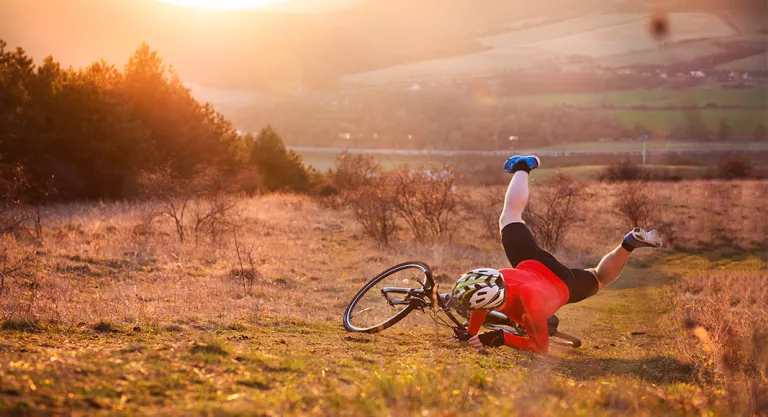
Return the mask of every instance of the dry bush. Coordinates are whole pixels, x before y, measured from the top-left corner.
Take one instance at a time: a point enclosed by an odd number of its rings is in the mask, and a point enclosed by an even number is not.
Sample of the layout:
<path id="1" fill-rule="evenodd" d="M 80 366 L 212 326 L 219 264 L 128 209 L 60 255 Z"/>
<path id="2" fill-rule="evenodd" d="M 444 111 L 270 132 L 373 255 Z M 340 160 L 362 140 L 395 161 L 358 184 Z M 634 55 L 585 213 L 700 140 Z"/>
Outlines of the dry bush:
<path id="1" fill-rule="evenodd" d="M 371 155 L 355 155 L 343 152 L 337 156 L 335 163 L 336 168 L 329 171 L 327 175 L 315 175 L 314 194 L 319 204 L 326 208 L 339 209 L 345 207 L 349 194 L 365 187 L 370 187 L 383 180 L 383 175 L 380 165 Z"/>
<path id="2" fill-rule="evenodd" d="M 718 166 L 718 177 L 724 179 L 728 179 L 749 178 L 753 172 L 753 168 L 751 160 L 747 156 L 741 155 L 730 155 L 723 159 Z"/>
<path id="3" fill-rule="evenodd" d="M 655 197 L 652 193 L 650 183 L 643 181 L 629 181 L 620 185 L 613 205 L 615 210 L 614 214 L 619 217 L 624 224 L 630 228 L 639 227 L 647 228 L 650 224 L 652 218 L 659 209 L 656 203 Z"/>
<path id="4" fill-rule="evenodd" d="M 402 171 L 395 174 L 393 178 L 395 190 L 394 208 L 398 215 L 403 218 L 416 239 L 421 240 L 434 237 L 447 236 L 454 230 L 455 222 L 461 199 L 455 189 L 456 177 L 451 169 L 445 169 L 435 173 L 428 171 Z"/>
<path id="5" fill-rule="evenodd" d="M 39 283 L 33 269 L 33 259 L 31 255 L 15 255 L 6 248 L 0 254 L 0 318 L 4 322 L 11 322 L 15 320 L 30 321 L 33 316 L 32 310 L 36 300 L 39 287 Z"/>
<path id="6" fill-rule="evenodd" d="M 462 197 L 461 202 L 462 211 L 469 217 L 473 219 L 479 224 L 481 229 L 486 237 L 495 238 L 499 236 L 499 217 L 503 208 L 504 200 L 504 189 L 500 187 L 493 187 L 480 190 L 476 195 L 468 194 Z"/>
<path id="7" fill-rule="evenodd" d="M 606 167 L 600 172 L 597 175 L 597 179 L 603 181 L 615 182 L 616 181 L 633 181 L 646 179 L 647 175 L 643 167 L 632 162 L 628 158 L 620 161 L 613 163 Z"/>
<path id="8" fill-rule="evenodd" d="M 203 237 L 209 237 L 213 243 L 222 233 L 230 231 L 234 226 L 234 218 L 237 201 L 231 194 L 232 190 L 231 182 L 216 171 L 206 170 L 190 180 L 180 179 L 172 177 L 170 169 L 165 168 L 154 172 L 143 172 L 139 179 L 142 195 L 154 203 L 151 210 L 147 213 L 141 228 L 146 230 L 155 218 L 164 217 L 171 219 L 180 242 L 188 241 L 190 231 L 197 245 Z"/>
<path id="9" fill-rule="evenodd" d="M 434 174 L 429 171 L 403 171 L 386 174 L 380 173 L 368 176 L 363 183 L 357 183 L 357 189 L 345 193 L 344 198 L 358 221 L 363 227 L 367 235 L 387 245 L 398 231 L 398 219 L 402 219 L 417 240 L 449 235 L 453 231 L 461 200 L 455 189 L 456 178 L 451 170 L 446 169 Z"/>
<path id="10" fill-rule="evenodd" d="M 523 217 L 541 245 L 548 250 L 553 251 L 559 248 L 568 232 L 579 219 L 579 213 L 580 203 L 585 193 L 585 185 L 562 173 L 557 173 L 550 182 L 535 187 Z"/>
<path id="11" fill-rule="evenodd" d="M 337 156 L 335 163 L 337 168 L 331 173 L 331 182 L 333 186 L 341 192 L 352 191 L 356 190 L 362 187 L 374 185 L 382 175 L 382 171 L 378 162 L 371 155 L 354 155 L 343 152 Z"/>
<path id="12" fill-rule="evenodd" d="M 262 250 L 252 245 L 241 245 L 237 238 L 236 232 L 233 239 L 238 262 L 237 267 L 230 271 L 230 277 L 241 285 L 243 289 L 243 294 L 248 296 L 252 295 L 253 285 L 264 277 L 261 272 L 261 267 L 266 264 L 267 258 L 261 254 Z"/>
<path id="13" fill-rule="evenodd" d="M 691 332 L 691 336 L 679 342 L 679 349 L 686 359 L 698 369 L 700 378 L 706 381 L 716 380 L 727 386 L 733 414 L 752 415 L 768 410 L 768 351 L 765 347 L 768 342 L 768 315 L 765 310 L 768 299 L 768 273 L 762 272 L 735 271 L 708 273 L 688 278 L 677 285 L 674 317 L 685 325 Z"/>
<path id="14" fill-rule="evenodd" d="M 43 236 L 41 206 L 48 203 L 49 198 L 57 193 L 52 178 L 39 189 L 36 189 L 22 165 L 17 164 L 0 166 L 0 234 L 11 233 L 18 237 L 32 235 L 39 245 L 43 243 Z"/>
<path id="15" fill-rule="evenodd" d="M 207 170 L 196 177 L 193 186 L 197 192 L 197 197 L 191 207 L 193 229 L 196 244 L 205 236 L 209 237 L 214 244 L 221 234 L 231 231 L 235 226 L 234 218 L 238 200 L 232 196 L 232 188 L 228 180 L 217 171 Z"/>
<path id="16" fill-rule="evenodd" d="M 395 202 L 394 188 L 387 179 L 382 179 L 377 186 L 367 186 L 346 194 L 346 199 L 358 223 L 363 227 L 365 234 L 384 245 L 388 245 L 394 237 L 398 229 Z"/>
<path id="17" fill-rule="evenodd" d="M 244 193 L 248 196 L 252 196 L 264 192 L 265 188 L 262 177 L 256 169 L 243 169 L 236 174 L 232 181 L 237 191 Z"/>

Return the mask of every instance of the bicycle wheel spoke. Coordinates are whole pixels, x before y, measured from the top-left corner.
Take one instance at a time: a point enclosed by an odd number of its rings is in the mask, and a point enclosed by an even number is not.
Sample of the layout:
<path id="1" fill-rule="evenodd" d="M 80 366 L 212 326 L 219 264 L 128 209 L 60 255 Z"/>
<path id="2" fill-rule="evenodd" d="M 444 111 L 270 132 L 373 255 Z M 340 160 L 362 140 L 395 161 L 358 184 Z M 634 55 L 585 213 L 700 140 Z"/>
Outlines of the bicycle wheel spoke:
<path id="1" fill-rule="evenodd" d="M 416 265 L 408 265 L 378 277 L 368 284 L 354 299 L 347 314 L 347 324 L 355 330 L 363 331 L 376 328 L 383 325 L 410 307 L 412 302 L 419 303 L 419 295 L 424 288 L 422 283 L 426 281 L 424 270 Z"/>

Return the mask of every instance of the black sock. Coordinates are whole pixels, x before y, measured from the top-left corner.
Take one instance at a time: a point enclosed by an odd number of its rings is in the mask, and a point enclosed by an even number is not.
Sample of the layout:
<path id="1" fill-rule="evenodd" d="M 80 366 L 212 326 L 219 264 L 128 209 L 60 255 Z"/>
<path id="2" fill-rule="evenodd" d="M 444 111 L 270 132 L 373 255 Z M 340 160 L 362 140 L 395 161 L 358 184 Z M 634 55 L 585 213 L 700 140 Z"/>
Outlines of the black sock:
<path id="1" fill-rule="evenodd" d="M 530 173 L 530 169 L 526 162 L 524 160 L 520 160 L 513 165 L 512 170 L 513 168 L 513 173 L 519 171 L 523 171 L 527 173 Z"/>
<path id="2" fill-rule="evenodd" d="M 630 245 L 626 242 L 622 241 L 621 246 L 629 252 L 632 252 L 635 248 Z"/>

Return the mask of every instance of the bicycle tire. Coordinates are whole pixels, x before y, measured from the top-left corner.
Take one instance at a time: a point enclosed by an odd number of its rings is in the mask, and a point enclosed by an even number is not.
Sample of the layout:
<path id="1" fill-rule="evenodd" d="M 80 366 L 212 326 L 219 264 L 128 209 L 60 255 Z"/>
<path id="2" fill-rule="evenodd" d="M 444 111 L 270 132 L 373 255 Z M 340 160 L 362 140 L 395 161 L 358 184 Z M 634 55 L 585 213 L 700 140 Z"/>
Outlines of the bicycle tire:
<path id="1" fill-rule="evenodd" d="M 367 328 L 361 328 L 354 325 L 351 321 L 352 315 L 352 311 L 363 296 L 378 283 L 394 273 L 410 268 L 420 269 L 424 275 L 425 281 L 421 288 L 428 289 L 434 286 L 430 267 L 423 262 L 415 261 L 398 264 L 389 268 L 372 279 L 362 287 L 349 303 L 344 313 L 343 322 L 345 330 L 352 332 L 367 333 L 371 334 L 380 332 L 394 325 L 405 317 L 417 307 L 413 302 L 387 320 Z"/>

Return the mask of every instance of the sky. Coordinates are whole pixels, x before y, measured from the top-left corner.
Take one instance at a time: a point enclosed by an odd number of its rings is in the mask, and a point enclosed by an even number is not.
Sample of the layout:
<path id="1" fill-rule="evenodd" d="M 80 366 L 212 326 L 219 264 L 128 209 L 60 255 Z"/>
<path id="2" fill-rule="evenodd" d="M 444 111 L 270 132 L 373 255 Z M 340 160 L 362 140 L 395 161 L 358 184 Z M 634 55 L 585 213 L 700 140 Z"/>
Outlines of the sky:
<path id="1" fill-rule="evenodd" d="M 342 9 L 362 2 L 365 0 L 155 0 L 155 1 L 197 8 L 217 10 L 236 10 L 251 9 L 286 12 L 293 13 L 322 13 Z"/>
<path id="2" fill-rule="evenodd" d="M 478 39 L 481 34 L 499 34 L 513 23 L 544 18 L 554 20 L 593 15 L 596 10 L 615 10 L 614 4 L 623 4 L 635 13 L 648 11 L 647 1 L 668 3 L 688 2 L 697 13 L 700 2 L 750 2 L 766 0 L 647 0 L 641 3 L 622 0 L 539 0 L 535 1 L 515 0 L 266 0 L 0 0 L 0 36 L 11 48 L 22 47 L 38 64 L 49 54 L 65 66 L 83 67 L 102 59 L 121 68 L 141 43 L 145 42 L 171 65 L 185 82 L 205 88 L 264 91 L 276 88 L 292 91 L 296 85 L 323 88 L 344 75 L 362 73 L 400 65 L 481 53 L 485 47 Z"/>
<path id="3" fill-rule="evenodd" d="M 312 16 L 329 15 L 364 2 L 359 0 L 165 0 L 172 3 L 148 0 L 0 0 L 0 37 L 12 48 L 21 47 L 39 63 L 49 54 L 65 66 L 82 67 L 101 59 L 121 67 L 142 42 L 147 42 L 188 81 L 224 85 L 230 79 L 252 78 L 258 82 L 260 69 L 278 67 L 273 73 L 282 73 L 281 67 L 295 68 L 297 45 L 307 37 L 305 20 Z M 173 3 L 185 3 L 191 7 Z"/>
<path id="4" fill-rule="evenodd" d="M 259 8 L 269 4 L 282 3 L 290 3 L 290 0 L 156 0 L 156 1 L 184 6 L 211 9 L 229 10 L 248 9 Z"/>

